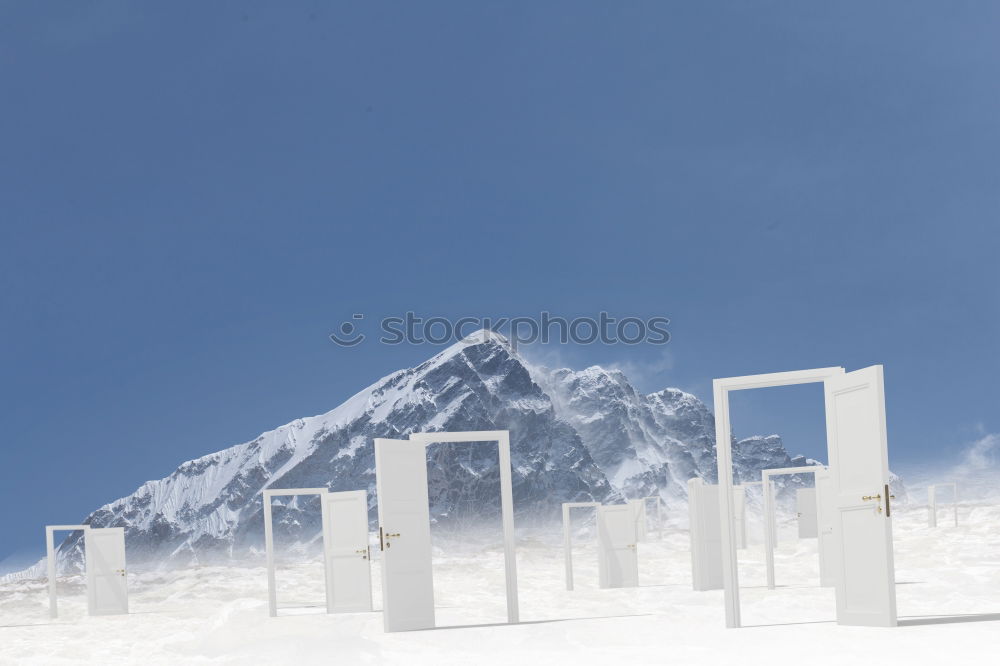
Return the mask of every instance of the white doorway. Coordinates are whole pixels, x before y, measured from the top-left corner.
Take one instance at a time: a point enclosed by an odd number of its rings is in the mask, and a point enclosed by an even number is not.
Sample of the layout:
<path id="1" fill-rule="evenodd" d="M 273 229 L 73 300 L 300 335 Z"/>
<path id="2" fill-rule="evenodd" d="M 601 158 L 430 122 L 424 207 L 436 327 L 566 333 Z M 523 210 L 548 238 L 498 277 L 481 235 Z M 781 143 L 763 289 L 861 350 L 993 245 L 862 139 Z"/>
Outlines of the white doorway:
<path id="1" fill-rule="evenodd" d="M 276 571 L 272 506 L 272 498 L 279 497 L 318 496 L 320 501 L 325 602 L 327 613 L 372 611 L 372 607 L 367 494 L 365 490 L 330 492 L 325 488 L 289 488 L 285 489 L 267 489 L 262 492 L 267 570 L 269 616 L 276 617 L 278 613 Z"/>
<path id="2" fill-rule="evenodd" d="M 802 536 L 802 524 L 811 522 L 813 536 L 818 538 L 818 553 L 821 587 L 826 580 L 831 587 L 836 578 L 836 572 L 833 567 L 835 562 L 834 552 L 836 548 L 831 531 L 822 535 L 818 534 L 819 511 L 817 507 L 817 501 L 825 501 L 834 505 L 835 497 L 828 493 L 818 500 L 817 491 L 820 487 L 820 477 L 827 479 L 829 471 L 827 467 L 818 465 L 789 468 L 775 468 L 762 470 L 763 501 L 765 517 L 765 562 L 767 589 L 775 589 L 775 551 L 778 544 L 775 487 L 771 477 L 789 475 L 812 474 L 817 478 L 814 488 L 801 488 L 796 491 L 796 502 L 806 501 L 809 507 L 804 507 L 810 516 L 799 516 L 799 538 L 809 538 Z"/>
<path id="3" fill-rule="evenodd" d="M 87 595 L 88 615 L 112 615 L 128 613 L 127 571 L 125 553 L 124 528 L 92 528 L 86 525 L 54 525 L 45 527 L 50 618 L 58 617 L 57 594 L 57 555 L 54 542 L 54 532 L 59 531 L 82 531 L 84 540 L 84 561 Z"/>
<path id="4" fill-rule="evenodd" d="M 818 382 L 824 385 L 828 450 L 834 522 L 833 536 L 838 553 L 836 584 L 837 620 L 842 625 L 895 626 L 897 622 L 893 557 L 883 374 L 882 365 L 847 373 L 838 367 L 718 379 L 713 380 L 719 479 L 721 496 L 722 549 L 726 627 L 741 627 L 741 618 L 734 515 L 735 511 L 729 397 L 731 391 Z"/>
<path id="5" fill-rule="evenodd" d="M 409 440 L 375 439 L 376 484 L 378 497 L 379 533 L 382 563 L 383 616 L 385 632 L 430 629 L 435 627 L 433 572 L 426 459 L 426 447 L 433 443 L 497 443 L 500 480 L 500 501 L 503 536 L 507 613 L 508 623 L 515 623 L 519 621 L 509 436 L 509 431 L 476 431 L 472 432 L 440 432 L 411 434 Z"/>
<path id="6" fill-rule="evenodd" d="M 571 510 L 578 508 L 596 508 L 602 505 L 598 502 L 571 502 L 562 504 L 563 541 L 564 547 L 565 581 L 567 591 L 572 591 L 574 587 L 573 563 L 572 554 L 572 545 Z"/>

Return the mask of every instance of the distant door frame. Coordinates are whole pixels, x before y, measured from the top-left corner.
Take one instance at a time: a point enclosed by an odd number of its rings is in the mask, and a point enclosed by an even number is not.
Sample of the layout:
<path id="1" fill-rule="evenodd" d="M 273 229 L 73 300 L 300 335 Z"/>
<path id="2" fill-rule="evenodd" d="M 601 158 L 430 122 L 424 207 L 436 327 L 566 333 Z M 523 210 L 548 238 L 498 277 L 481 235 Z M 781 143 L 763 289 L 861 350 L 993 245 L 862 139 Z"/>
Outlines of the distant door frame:
<path id="1" fill-rule="evenodd" d="M 774 487 L 771 476 L 779 476 L 822 472 L 828 469 L 825 465 L 796 467 L 767 469 L 762 470 L 762 482 L 765 519 L 765 527 L 764 531 L 765 541 L 766 578 L 768 589 L 775 589 L 775 574 L 774 553 L 777 543 L 776 511 L 774 493 Z M 821 500 L 817 492 L 817 525 L 820 509 L 819 504 Z M 823 556 L 822 548 L 819 548 L 821 560 Z"/>
<path id="2" fill-rule="evenodd" d="M 510 456 L 510 437 L 508 429 L 495 431 L 429 432 L 409 434 L 409 440 L 422 444 L 425 448 L 431 444 L 444 443 L 497 443 L 500 484 L 501 513 L 504 550 L 506 600 L 508 623 L 515 624 L 519 622 L 519 604 L 517 580 L 515 538 L 513 516 L 512 483 L 512 470 Z"/>
<path id="3" fill-rule="evenodd" d="M 319 496 L 321 511 L 321 530 L 323 538 L 323 562 L 325 594 L 327 613 L 333 612 L 333 603 L 330 566 L 330 545 L 327 532 L 328 518 L 328 507 L 324 497 L 329 489 L 325 488 L 305 488 L 265 489 L 262 493 L 263 506 L 268 592 L 268 610 L 271 617 L 277 617 L 276 580 L 272 517 L 272 498 L 284 496 L 305 496 L 314 495 Z"/>
<path id="4" fill-rule="evenodd" d="M 54 532 L 59 531 L 83 531 L 86 539 L 86 533 L 91 529 L 89 525 L 45 525 L 46 542 L 48 586 L 49 602 L 49 614 L 52 619 L 57 618 L 58 614 L 57 583 L 57 559 L 54 541 Z M 84 564 L 85 568 L 84 573 L 86 581 L 86 560 Z"/>
<path id="5" fill-rule="evenodd" d="M 637 541 L 644 542 L 648 540 L 648 515 L 647 510 L 649 500 L 656 500 L 656 513 L 658 533 L 658 538 L 662 540 L 663 536 L 663 525 L 661 508 L 662 498 L 658 495 L 630 499 L 626 500 L 628 504 L 633 507 L 635 523 L 636 523 L 636 537 Z M 640 532 L 639 519 L 641 515 L 642 521 L 641 531 Z"/>
<path id="6" fill-rule="evenodd" d="M 564 549 L 565 577 L 566 590 L 571 592 L 574 588 L 573 565 L 572 560 L 572 543 L 570 519 L 570 513 L 571 509 L 580 508 L 596 508 L 601 506 L 601 502 L 570 502 L 562 504 L 563 541 Z"/>
<path id="7" fill-rule="evenodd" d="M 49 608 L 49 616 L 54 619 L 58 617 L 57 572 L 57 556 L 54 539 L 54 533 L 58 531 L 74 532 L 79 531 L 83 532 L 84 544 L 84 574 L 88 603 L 88 615 L 121 614 L 116 612 L 108 613 L 96 610 L 97 596 L 97 589 L 94 579 L 97 573 L 91 562 L 87 561 L 87 539 L 90 534 L 106 530 L 123 532 L 123 527 L 97 528 L 87 525 L 46 525 L 45 529 L 46 539 L 46 557 L 48 584 Z M 126 579 L 123 583 L 126 595 L 124 609 L 124 613 L 128 613 L 127 593 L 127 572 L 125 568 L 115 570 L 113 575 L 117 578 L 118 574 Z"/>
<path id="8" fill-rule="evenodd" d="M 722 548 L 725 614 L 727 628 L 741 627 L 738 562 L 734 527 L 734 490 L 729 395 L 731 391 L 812 383 L 824 383 L 826 379 L 843 375 L 846 370 L 842 367 L 828 367 L 814 369 L 714 379 L 713 387 L 716 427 L 716 444 L 722 529 Z"/>
<path id="9" fill-rule="evenodd" d="M 934 484 L 928 486 L 928 527 L 937 527 L 937 488 L 950 487 L 953 489 L 952 502 L 954 526 L 958 527 L 958 500 L 957 483 L 953 482 L 947 482 Z"/>

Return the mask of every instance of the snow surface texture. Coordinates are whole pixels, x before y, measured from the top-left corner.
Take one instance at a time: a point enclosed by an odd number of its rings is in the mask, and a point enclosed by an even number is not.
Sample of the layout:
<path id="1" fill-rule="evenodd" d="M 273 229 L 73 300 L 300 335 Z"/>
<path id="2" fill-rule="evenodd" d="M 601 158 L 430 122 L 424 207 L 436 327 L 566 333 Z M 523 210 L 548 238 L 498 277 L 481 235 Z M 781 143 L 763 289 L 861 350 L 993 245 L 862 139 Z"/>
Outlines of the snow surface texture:
<path id="1" fill-rule="evenodd" d="M 156 561 L 169 565 L 221 563 L 259 553 L 263 548 L 262 492 L 265 488 L 326 487 L 333 491 L 368 489 L 371 524 L 377 519 L 373 438 L 405 438 L 412 432 L 510 430 L 515 517 L 519 525 L 557 522 L 562 502 L 620 502 L 628 498 L 660 496 L 669 507 L 686 503 L 686 480 L 697 477 L 716 482 L 714 417 L 697 397 L 673 387 L 647 395 L 637 392 L 623 373 L 594 366 L 581 371 L 535 367 L 516 354 L 501 335 L 481 331 L 417 366 L 388 375 L 326 414 L 298 419 L 249 441 L 180 465 L 170 476 L 143 484 L 135 493 L 97 509 L 82 522 L 97 527 L 125 527 L 129 563 Z M 438 443 L 427 450 L 431 520 L 460 531 L 499 514 L 499 473 L 495 446 Z M 734 472 L 738 481 L 760 480 L 760 469 L 804 465 L 816 462 L 789 455 L 778 435 L 733 440 Z M 287 507 L 274 520 L 276 538 L 309 543 L 319 529 L 317 497 L 275 501 Z M 70 535 L 59 547 L 60 561 L 79 567 L 83 557 L 80 533 Z M 779 498 L 791 498 L 795 487 L 813 485 L 812 475 L 778 477 Z M 44 576 L 43 561 L 14 577 Z M 905 501 L 905 489 L 895 484 L 897 502 Z"/>
<path id="2" fill-rule="evenodd" d="M 500 527 L 490 542 L 460 545 L 435 542 L 435 593 L 439 627 L 486 625 L 385 635 L 379 612 L 327 616 L 322 610 L 322 574 L 318 561 L 279 565 L 279 618 L 268 618 L 264 566 L 196 566 L 174 571 L 130 573 L 131 615 L 88 618 L 79 575 L 60 579 L 60 619 L 48 620 L 45 582 L 28 580 L 0 584 L 0 664 L 296 664 L 563 664 L 586 665 L 671 663 L 688 666 L 728 664 L 890 665 L 995 664 L 1000 641 L 1000 505 L 962 502 L 959 527 L 927 528 L 924 507 L 899 507 L 894 517 L 898 608 L 902 626 L 892 629 L 837 626 L 832 589 L 818 587 L 816 540 L 795 540 L 793 521 L 782 523 L 776 561 L 778 589 L 769 592 L 764 585 L 763 551 L 759 544 L 739 553 L 744 630 L 725 630 L 721 591 L 692 592 L 687 531 L 669 527 L 663 539 L 640 544 L 640 588 L 599 591 L 593 537 L 581 528 L 574 554 L 576 591 L 564 590 L 562 553 L 555 533 L 541 540 L 518 532 L 518 569 L 522 625 L 506 626 Z M 376 608 L 380 607 L 378 560 L 374 563 Z"/>

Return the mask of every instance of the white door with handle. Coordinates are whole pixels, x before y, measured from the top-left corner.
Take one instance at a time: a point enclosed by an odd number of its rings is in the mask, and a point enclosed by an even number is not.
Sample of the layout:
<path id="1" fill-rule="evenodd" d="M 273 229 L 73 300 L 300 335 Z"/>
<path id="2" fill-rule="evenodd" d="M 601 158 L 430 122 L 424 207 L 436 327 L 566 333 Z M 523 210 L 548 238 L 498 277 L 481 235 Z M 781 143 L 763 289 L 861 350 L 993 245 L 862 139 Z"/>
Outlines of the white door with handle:
<path id="1" fill-rule="evenodd" d="M 328 521 L 325 531 L 328 539 L 327 550 L 328 609 L 332 612 L 372 611 L 371 577 L 368 523 L 368 502 L 365 490 L 326 493 L 322 497 L 327 506 L 323 518 Z"/>
<path id="2" fill-rule="evenodd" d="M 599 583 L 601 588 L 638 587 L 638 570 L 636 534 L 633 508 L 627 504 L 599 506 L 597 510 L 598 525 Z"/>
<path id="3" fill-rule="evenodd" d="M 798 536 L 799 539 L 812 538 L 818 538 L 818 522 L 816 492 L 815 488 L 800 488 L 796 490 L 796 501 Z"/>
<path id="4" fill-rule="evenodd" d="M 434 628 L 435 622 L 431 542 L 425 446 L 419 442 L 376 438 L 374 442 L 380 537 L 384 627 L 387 632 Z"/>
<path id="5" fill-rule="evenodd" d="M 873 626 L 895 626 L 897 622 L 895 591 L 890 494 L 889 490 L 887 440 L 882 365 L 877 365 L 826 379 L 824 383 L 831 472 L 836 493 L 834 534 L 839 546 L 839 569 L 836 582 L 837 618 L 839 624 Z"/>
<path id="6" fill-rule="evenodd" d="M 88 611 L 92 615 L 128 614 L 127 574 L 125 552 L 124 528 L 92 528 L 85 531 L 84 543 L 88 601 Z"/>

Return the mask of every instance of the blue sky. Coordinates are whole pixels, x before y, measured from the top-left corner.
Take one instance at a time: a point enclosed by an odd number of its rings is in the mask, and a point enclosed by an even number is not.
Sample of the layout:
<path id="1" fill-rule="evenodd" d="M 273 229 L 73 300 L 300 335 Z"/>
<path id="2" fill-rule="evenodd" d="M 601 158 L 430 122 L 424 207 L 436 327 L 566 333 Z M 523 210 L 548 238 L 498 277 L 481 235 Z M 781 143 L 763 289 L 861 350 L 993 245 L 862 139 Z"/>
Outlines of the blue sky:
<path id="1" fill-rule="evenodd" d="M 621 366 L 644 391 L 679 385 L 709 401 L 712 377 L 833 365 L 885 365 L 892 465 L 945 464 L 983 432 L 997 432 L 1000 207 L 1000 4 L 954 2 L 565 3 L 67 2 L 0 2 L 0 316 L 4 470 L 0 491 L 7 534 L 0 557 L 41 551 L 43 524 L 72 522 L 189 459 L 245 440 L 296 417 L 326 411 L 373 380 L 434 354 L 434 346 L 332 345 L 326 336 L 355 312 L 368 321 L 413 310 L 427 316 L 633 315 L 670 317 L 670 345 L 528 348 L 529 358 L 581 367 L 595 363 Z M 794 451 L 821 455 L 821 392 L 814 386 L 740 396 L 732 406 L 738 434 L 780 431 Z"/>

